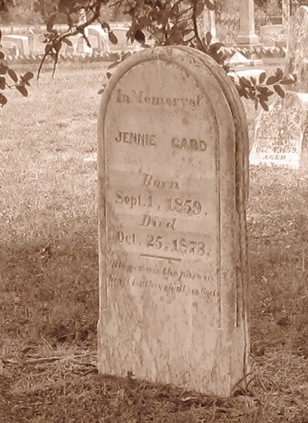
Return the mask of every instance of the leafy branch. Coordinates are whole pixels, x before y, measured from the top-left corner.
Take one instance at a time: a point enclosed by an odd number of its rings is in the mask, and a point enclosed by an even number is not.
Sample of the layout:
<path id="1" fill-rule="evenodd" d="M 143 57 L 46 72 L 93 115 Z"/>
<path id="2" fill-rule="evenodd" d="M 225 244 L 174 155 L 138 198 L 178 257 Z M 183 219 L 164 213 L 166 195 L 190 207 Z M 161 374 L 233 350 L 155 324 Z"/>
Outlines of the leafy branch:
<path id="1" fill-rule="evenodd" d="M 95 22 L 99 22 L 102 28 L 107 32 L 111 43 L 117 44 L 117 38 L 106 21 L 101 16 L 105 7 L 121 10 L 123 14 L 129 16 L 130 26 L 126 35 L 130 42 L 138 42 L 145 48 L 149 46 L 149 38 L 153 39 L 155 45 L 185 45 L 195 48 L 212 57 L 225 71 L 229 72 L 230 68 L 226 62 L 227 57 L 224 51 L 224 44 L 219 42 L 212 42 L 212 36 L 209 31 L 205 36 L 200 36 L 200 23 L 203 17 L 203 13 L 209 10 L 217 10 L 213 0 L 68 0 L 50 0 L 52 7 L 47 15 L 45 8 L 41 11 L 46 23 L 45 44 L 45 51 L 39 67 L 37 76 L 38 78 L 47 57 L 51 56 L 54 61 L 53 75 L 56 69 L 61 49 L 64 43 L 72 47 L 71 37 L 81 34 L 87 45 L 91 46 L 86 33 L 86 28 Z M 232 78 L 240 96 L 254 101 L 256 108 L 259 104 L 267 111 L 270 96 L 275 93 L 282 97 L 285 95 L 283 86 L 295 83 L 295 75 L 284 75 L 282 69 L 277 69 L 274 75 L 267 77 L 265 73 L 261 74 L 258 81 L 253 77 L 248 78 L 242 77 Z M 62 32 L 56 29 L 55 25 L 60 16 L 65 16 L 68 29 Z M 17 83 L 13 80 L 18 90 L 23 93 L 27 92 L 21 79 Z M 114 63 L 112 67 L 127 57 L 131 53 L 123 52 L 118 61 Z M 8 86 L 2 78 L 0 85 L 1 90 Z M 5 101 L 2 94 L 1 105 Z M 81 11 L 84 19 L 80 20 Z M 107 76 L 111 75 L 109 71 Z"/>
<path id="2" fill-rule="evenodd" d="M 0 90 L 3 91 L 8 88 L 9 89 L 15 88 L 18 91 L 25 97 L 27 97 L 28 93 L 27 87 L 31 85 L 29 81 L 35 76 L 32 72 L 27 72 L 23 75 L 17 75 L 15 71 L 9 66 L 5 60 L 5 54 L 0 50 Z M 0 106 L 2 107 L 7 104 L 8 101 L 7 96 L 0 92 Z M 0 42 L 1 44 L 2 33 L 0 29 Z"/>
<path id="3" fill-rule="evenodd" d="M 245 77 L 239 77 L 237 81 L 232 75 L 231 77 L 237 89 L 240 96 L 250 100 L 254 101 L 256 110 L 259 103 L 265 111 L 269 111 L 268 102 L 270 97 L 276 92 L 281 98 L 285 98 L 285 92 L 283 86 L 296 84 L 296 75 L 292 74 L 288 75 L 284 75 L 283 70 L 278 67 L 273 75 L 267 77 L 265 72 L 262 72 L 259 76 L 258 80 L 251 75 L 249 79 Z"/>

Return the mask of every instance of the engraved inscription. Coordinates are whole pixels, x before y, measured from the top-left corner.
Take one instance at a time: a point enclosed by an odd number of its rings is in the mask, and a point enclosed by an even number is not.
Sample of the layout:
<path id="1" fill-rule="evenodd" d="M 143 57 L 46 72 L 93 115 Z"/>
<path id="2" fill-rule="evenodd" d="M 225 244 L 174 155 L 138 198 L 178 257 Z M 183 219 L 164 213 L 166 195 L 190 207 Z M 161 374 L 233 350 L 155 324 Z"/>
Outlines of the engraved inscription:
<path id="1" fill-rule="evenodd" d="M 107 241 L 111 251 L 109 266 L 111 274 L 109 281 L 113 284 L 138 288 L 159 290 L 162 294 L 175 293 L 200 296 L 210 301 L 218 295 L 217 274 L 217 247 L 218 223 L 216 218 L 217 198 L 217 190 L 215 177 L 215 151 L 216 147 L 214 125 L 203 118 L 207 102 L 205 95 L 192 81 L 191 89 L 184 88 L 175 92 L 169 85 L 163 91 L 156 85 L 138 86 L 138 79 L 129 85 L 123 84 L 114 89 L 111 101 L 114 107 L 109 129 L 106 153 L 109 175 L 107 182 L 108 205 L 107 214 L 115 217 L 106 229 Z"/>
<path id="2" fill-rule="evenodd" d="M 137 207 L 146 207 L 150 208 L 153 206 L 152 203 L 152 195 L 140 195 L 142 194 L 135 195 L 131 195 L 123 193 L 124 192 L 120 190 L 116 191 L 116 196 L 115 203 L 121 205 L 128 206 L 129 209 L 133 209 Z"/>
<path id="3" fill-rule="evenodd" d="M 136 145 L 141 146 L 156 146 L 156 142 L 155 135 L 153 134 L 142 133 L 130 132 L 125 132 L 119 131 L 118 136 L 114 138 L 117 143 L 124 143 Z"/>
<path id="4" fill-rule="evenodd" d="M 177 213 L 184 216 L 198 216 L 202 213 L 205 217 L 208 213 L 203 212 L 203 208 L 202 204 L 199 200 L 195 199 L 178 197 L 172 198 L 172 197 L 156 199 L 154 206 L 153 201 L 153 194 L 148 195 L 145 193 L 137 193 L 133 195 L 128 193 L 124 193 L 121 189 L 115 192 L 115 203 L 121 205 L 127 206 L 128 209 L 132 209 L 136 208 L 145 207 L 150 209 L 155 207 L 156 210 Z"/>
<path id="5" fill-rule="evenodd" d="M 203 152 L 207 150 L 207 143 L 203 140 L 192 139 L 182 138 L 178 138 L 174 137 L 171 141 L 171 147 L 176 150 L 197 151 Z"/>
<path id="6" fill-rule="evenodd" d="M 117 238 L 120 244 L 131 245 L 135 245 L 139 244 L 143 251 L 145 247 L 152 253 L 159 252 L 159 250 L 179 254 L 180 256 L 189 255 L 193 255 L 196 257 L 202 257 L 208 253 L 205 242 L 197 238 L 185 237 L 177 237 L 174 235 L 170 238 L 160 234 L 160 235 L 148 233 L 146 235 L 146 239 L 139 238 L 135 232 L 121 230 L 117 230 Z M 158 228 L 175 230 L 175 218 L 171 222 L 153 221 L 147 225 L 140 225 L 143 226 L 148 226 L 151 224 L 153 228 L 157 229 Z"/>
<path id="7" fill-rule="evenodd" d="M 179 185 L 177 181 L 170 181 L 155 179 L 154 178 L 151 174 L 144 174 L 144 178 L 143 181 L 142 186 L 147 187 L 152 187 L 160 189 L 165 189 L 178 190 L 180 189 Z"/>
<path id="8" fill-rule="evenodd" d="M 158 267 L 153 267 L 149 265 L 141 264 L 135 265 L 118 260 L 113 260 L 112 265 L 112 269 L 118 269 L 128 273 L 138 272 L 145 273 L 160 275 L 167 279 L 170 277 L 175 279 L 181 282 L 188 282 L 196 280 L 201 281 L 213 281 L 213 275 L 205 273 L 199 273 L 192 270 L 182 270 L 171 268 L 170 266 Z"/>
<path id="9" fill-rule="evenodd" d="M 184 109 L 189 108 L 199 107 L 203 97 L 199 94 L 196 98 L 178 97 L 168 97 L 151 95 L 147 94 L 142 90 L 133 90 L 129 93 L 125 93 L 120 89 L 116 89 L 116 103 L 137 104 L 141 104 L 155 106 L 179 107 Z"/>
<path id="10" fill-rule="evenodd" d="M 190 216 L 197 215 L 195 216 L 199 215 L 202 211 L 202 207 L 201 203 L 197 200 L 187 199 L 183 199 L 178 197 L 176 198 L 167 198 L 167 210 L 176 211 L 176 212 L 186 214 Z"/>
<path id="11" fill-rule="evenodd" d="M 165 219 L 157 217 L 158 216 L 151 215 L 147 213 L 143 215 L 141 224 L 139 225 L 145 227 L 162 228 L 174 230 L 176 229 L 176 218 L 171 219 Z"/>
<path id="12" fill-rule="evenodd" d="M 200 282 L 213 280 L 213 276 L 205 273 L 197 273 L 189 269 L 184 271 L 180 271 L 169 266 L 157 267 L 148 266 L 143 264 L 133 265 L 123 262 L 120 260 L 114 260 L 111 266 L 113 271 L 108 280 L 109 285 L 117 284 L 124 285 L 128 284 L 133 286 L 147 288 L 153 288 L 160 292 L 185 293 L 205 297 L 209 299 L 217 296 L 217 291 L 213 289 L 191 287 L 191 283 L 196 281 Z M 148 274 L 150 277 L 144 277 L 140 280 L 133 276 L 139 273 L 144 274 L 144 275 Z M 159 282 L 152 280 L 151 275 L 155 276 L 156 275 L 160 276 Z M 121 276 L 117 276 L 115 273 L 117 270 L 121 272 Z M 167 282 L 171 279 L 174 282 Z"/>
<path id="13" fill-rule="evenodd" d="M 131 281 L 129 278 L 121 277 L 117 277 L 110 275 L 108 279 L 108 284 L 112 286 L 115 285 L 125 285 L 127 284 L 133 286 L 145 288 L 151 288 L 159 291 L 160 293 L 165 292 L 174 293 L 172 294 L 181 293 L 192 294 L 192 295 L 204 297 L 210 299 L 218 295 L 216 291 L 209 291 L 204 288 L 191 288 L 184 284 L 174 285 L 173 283 L 165 284 L 156 282 L 150 279 L 143 278 L 142 280 L 132 279 Z"/>
<path id="14" fill-rule="evenodd" d="M 129 234 L 127 234 L 122 231 L 118 231 L 117 233 L 118 239 L 120 243 L 125 243 L 129 245 L 135 245 L 137 241 L 136 240 L 136 235 L 135 233 Z"/>
<path id="15" fill-rule="evenodd" d="M 151 247 L 157 249 L 161 249 L 170 250 L 171 252 L 175 252 L 183 254 L 195 254 L 202 257 L 206 253 L 205 248 L 205 244 L 203 241 L 189 240 L 185 238 L 176 239 L 172 239 L 170 245 L 165 245 L 165 243 L 162 236 L 154 236 L 148 233 L 147 240 L 147 247 Z"/>

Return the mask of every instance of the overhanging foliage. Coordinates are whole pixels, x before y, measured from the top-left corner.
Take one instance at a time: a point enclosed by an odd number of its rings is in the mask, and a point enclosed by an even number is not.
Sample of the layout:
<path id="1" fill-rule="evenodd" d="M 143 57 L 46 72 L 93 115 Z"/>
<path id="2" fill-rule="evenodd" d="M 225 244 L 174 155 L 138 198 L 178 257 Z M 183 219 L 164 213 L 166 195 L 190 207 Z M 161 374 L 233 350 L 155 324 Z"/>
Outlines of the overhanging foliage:
<path id="1" fill-rule="evenodd" d="M 38 71 L 38 77 L 48 55 L 54 59 L 54 72 L 55 70 L 63 43 L 71 45 L 70 37 L 81 33 L 88 45 L 91 45 L 86 34 L 86 29 L 89 25 L 99 22 L 104 30 L 108 33 L 110 42 L 116 44 L 117 38 L 106 19 L 106 8 L 119 11 L 130 20 L 130 27 L 126 35 L 130 42 L 136 41 L 147 49 L 148 33 L 155 45 L 186 45 L 197 49 L 209 55 L 223 68 L 228 72 L 230 67 L 226 65 L 226 56 L 224 52 L 222 43 L 213 43 L 211 33 L 201 34 L 200 25 L 204 11 L 208 10 L 215 10 L 214 0 L 35 0 L 35 7 L 41 14 L 46 24 L 45 43 L 45 52 Z M 275 93 L 283 97 L 284 93 L 282 86 L 288 84 L 295 84 L 295 75 L 285 75 L 281 69 L 277 69 L 275 75 L 268 77 L 263 73 L 258 80 L 252 77 L 248 79 L 241 76 L 235 84 L 240 96 L 254 101 L 256 106 L 261 105 L 266 111 L 268 108 L 267 103 L 271 95 Z M 0 60 L 3 71 L 0 87 L 2 91 L 7 87 L 12 87 L 7 83 L 6 76 L 11 76 L 2 52 Z M 27 94 L 25 85 L 29 85 L 29 77 L 24 84 L 22 77 L 19 81 L 14 81 L 16 87 L 23 95 Z M 67 30 L 61 32 L 54 27 L 61 17 L 67 25 Z M 0 11 L 7 11 L 6 0 L 1 0 Z M 7 100 L 5 94 L 0 94 L 0 103 L 3 107 Z M 126 57 L 125 53 L 122 58 Z"/>

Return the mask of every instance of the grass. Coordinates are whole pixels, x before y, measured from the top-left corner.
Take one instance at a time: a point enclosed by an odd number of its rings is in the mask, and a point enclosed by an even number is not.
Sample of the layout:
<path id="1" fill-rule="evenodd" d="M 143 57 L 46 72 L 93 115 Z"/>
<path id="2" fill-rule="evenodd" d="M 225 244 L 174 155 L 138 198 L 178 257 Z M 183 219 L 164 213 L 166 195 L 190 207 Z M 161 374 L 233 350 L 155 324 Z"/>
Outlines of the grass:
<path id="1" fill-rule="evenodd" d="M 250 290 L 252 370 L 246 391 L 232 398 L 215 398 L 164 385 L 156 385 L 128 378 L 120 379 L 96 373 L 96 325 L 98 314 L 98 270 L 96 196 L 96 127 L 99 98 L 97 94 L 104 80 L 102 64 L 60 65 L 54 79 L 46 72 L 30 91 L 28 100 L 12 94 L 8 105 L 2 111 L 0 153 L 1 158 L 0 177 L 0 266 L 0 423 L 56 423 L 63 422 L 146 423 L 150 422 L 193 423 L 228 422 L 245 423 L 308 422 L 308 299 L 307 292 L 308 270 L 307 258 L 308 228 L 307 224 L 308 172 L 305 168 L 299 171 L 251 168 L 248 220 L 251 272 Z M 253 126 L 255 113 L 251 105 L 246 105 L 249 122 Z"/>

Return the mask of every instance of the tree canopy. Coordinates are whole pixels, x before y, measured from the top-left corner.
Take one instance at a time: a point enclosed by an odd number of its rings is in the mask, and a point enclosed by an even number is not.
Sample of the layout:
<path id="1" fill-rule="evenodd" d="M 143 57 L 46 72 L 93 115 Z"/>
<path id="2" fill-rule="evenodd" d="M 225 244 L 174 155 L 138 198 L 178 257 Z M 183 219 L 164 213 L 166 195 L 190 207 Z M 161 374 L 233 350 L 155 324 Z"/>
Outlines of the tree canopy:
<path id="1" fill-rule="evenodd" d="M 54 70 L 55 70 L 63 43 L 71 45 L 70 37 L 81 33 L 89 46 L 90 44 L 86 34 L 86 28 L 93 23 L 99 23 L 109 35 L 110 42 L 116 44 L 117 39 L 110 26 L 108 21 L 111 11 L 122 14 L 130 23 L 130 27 L 127 33 L 127 37 L 131 42 L 138 41 L 144 48 L 148 48 L 147 35 L 148 33 L 156 45 L 186 45 L 197 49 L 209 55 L 221 66 L 227 71 L 226 58 L 222 43 L 212 41 L 211 33 L 202 34 L 200 22 L 205 10 L 215 10 L 220 1 L 208 0 L 34 0 L 33 7 L 40 12 L 46 25 L 45 42 L 45 53 L 38 74 L 48 55 L 54 59 Z M 268 109 L 267 102 L 270 96 L 275 92 L 280 96 L 284 96 L 284 91 L 280 85 L 293 84 L 295 81 L 294 76 L 290 75 L 286 76 L 281 69 L 277 69 L 276 73 L 268 78 L 263 72 L 257 81 L 254 77 L 247 78 L 243 77 L 234 82 L 239 93 L 242 97 L 255 101 L 256 108 L 259 103 L 264 109 Z M 27 95 L 27 86 L 34 74 L 28 73 L 20 77 L 5 63 L 4 54 L 0 51 L 0 90 L 14 87 L 24 95 Z M 0 11 L 6 12 L 14 0 L 0 0 Z M 67 24 L 67 29 L 63 31 L 57 30 L 55 24 L 60 21 Z M 0 92 L 0 103 L 2 107 L 7 101 L 6 96 Z M 7 80 L 7 76 L 14 82 L 10 85 Z"/>

